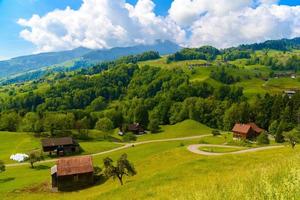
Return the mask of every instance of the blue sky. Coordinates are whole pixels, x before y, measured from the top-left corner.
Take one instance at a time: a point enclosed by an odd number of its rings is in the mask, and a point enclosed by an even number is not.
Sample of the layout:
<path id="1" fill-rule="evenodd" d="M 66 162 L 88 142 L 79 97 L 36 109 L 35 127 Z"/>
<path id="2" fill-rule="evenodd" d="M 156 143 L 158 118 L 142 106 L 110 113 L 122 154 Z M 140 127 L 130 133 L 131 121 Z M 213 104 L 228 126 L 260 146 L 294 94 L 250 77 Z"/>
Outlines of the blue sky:
<path id="1" fill-rule="evenodd" d="M 20 33 L 24 28 L 17 24 L 18 19 L 22 18 L 26 19 L 30 19 L 34 13 L 42 16 L 55 9 L 64 9 L 68 6 L 75 10 L 79 8 L 83 0 L 0 0 L 0 59 L 14 57 L 16 56 L 30 54 L 36 50 L 36 46 L 35 46 L 30 42 L 20 37 Z M 156 5 L 154 12 L 158 15 L 166 16 L 170 7 L 172 0 L 152 0 Z M 296 0 L 282 0 L 279 4 L 295 6 L 296 5 L 300 5 L 300 1 Z M 132 4 L 136 4 L 137 0 L 128 0 L 126 1 Z"/>

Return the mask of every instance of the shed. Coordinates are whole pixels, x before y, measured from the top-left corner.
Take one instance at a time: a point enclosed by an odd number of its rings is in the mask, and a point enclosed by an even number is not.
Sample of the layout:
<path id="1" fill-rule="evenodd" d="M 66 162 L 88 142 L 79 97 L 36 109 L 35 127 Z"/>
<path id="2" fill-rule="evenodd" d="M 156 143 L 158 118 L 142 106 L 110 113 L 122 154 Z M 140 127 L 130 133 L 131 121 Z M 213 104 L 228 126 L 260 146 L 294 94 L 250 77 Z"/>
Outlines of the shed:
<path id="1" fill-rule="evenodd" d="M 285 95 L 286 95 L 290 98 L 292 98 L 296 93 L 296 91 L 292 90 L 286 90 L 285 92 L 284 90 Z"/>
<path id="2" fill-rule="evenodd" d="M 93 184 L 94 180 L 94 170 L 93 166 L 92 157 L 90 156 L 79 156 L 77 157 L 63 158 L 58 160 L 56 164 L 56 165 L 51 168 L 52 188 L 56 188 L 59 190 L 69 190 L 78 189 L 84 187 L 86 187 Z"/>
<path id="3" fill-rule="evenodd" d="M 236 123 L 232 130 L 234 134 L 232 135 L 237 138 L 250 139 L 256 138 L 259 135 L 265 130 L 259 127 L 254 123 L 243 124 L 237 123 Z"/>
<path id="4" fill-rule="evenodd" d="M 79 145 L 76 140 L 75 140 L 71 137 L 64 137 L 60 138 L 52 138 L 42 139 L 41 141 L 44 153 L 45 152 L 49 152 L 51 156 L 52 151 L 53 152 L 56 152 L 58 156 L 59 155 L 63 155 L 71 153 L 79 152 L 80 148 L 79 149 Z"/>
<path id="5" fill-rule="evenodd" d="M 135 134 L 143 134 L 145 133 L 145 129 L 138 123 L 133 123 L 135 124 L 129 124 L 127 130 L 127 131 L 132 132 Z"/>

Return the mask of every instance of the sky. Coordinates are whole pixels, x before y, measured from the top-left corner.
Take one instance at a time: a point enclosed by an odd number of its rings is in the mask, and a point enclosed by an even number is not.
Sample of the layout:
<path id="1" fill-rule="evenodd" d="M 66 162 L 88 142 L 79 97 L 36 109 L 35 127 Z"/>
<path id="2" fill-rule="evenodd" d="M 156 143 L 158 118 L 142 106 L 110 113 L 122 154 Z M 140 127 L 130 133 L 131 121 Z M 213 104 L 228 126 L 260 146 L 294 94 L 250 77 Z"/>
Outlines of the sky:
<path id="1" fill-rule="evenodd" d="M 157 39 L 164 39 L 172 41 L 184 46 L 194 47 L 204 45 L 211 45 L 221 48 L 233 46 L 243 43 L 260 42 L 269 39 L 290 38 L 300 36 L 300 0 L 172 0 L 0 0 L 0 60 L 23 55 L 42 52 L 66 50 L 81 46 L 94 49 L 109 48 L 120 46 L 128 46 L 151 43 Z"/>

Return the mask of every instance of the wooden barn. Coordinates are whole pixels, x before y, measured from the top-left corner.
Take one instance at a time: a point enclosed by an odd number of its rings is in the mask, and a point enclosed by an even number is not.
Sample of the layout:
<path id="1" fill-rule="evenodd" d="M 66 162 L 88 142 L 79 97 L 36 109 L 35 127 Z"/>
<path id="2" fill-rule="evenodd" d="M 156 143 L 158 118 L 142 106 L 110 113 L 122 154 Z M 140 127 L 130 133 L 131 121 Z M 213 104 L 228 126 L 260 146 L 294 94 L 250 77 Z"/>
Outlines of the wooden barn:
<path id="1" fill-rule="evenodd" d="M 140 135 L 138 134 L 143 134 L 145 133 L 145 129 L 138 123 L 133 123 L 135 124 L 129 124 L 127 130 L 127 131 L 132 132 L 135 134 Z"/>
<path id="2" fill-rule="evenodd" d="M 80 148 L 79 149 L 79 145 L 76 140 L 75 140 L 71 137 L 64 137 L 62 138 L 52 138 L 42 139 L 41 141 L 44 153 L 45 152 L 49 152 L 50 156 L 51 155 L 53 151 L 55 153 L 58 155 L 72 154 L 73 153 L 79 152 Z"/>
<path id="3" fill-rule="evenodd" d="M 251 139 L 255 138 L 265 130 L 260 128 L 254 123 L 243 124 L 237 123 L 236 123 L 232 130 L 233 134 L 234 137 L 237 138 L 247 139 Z"/>
<path id="4" fill-rule="evenodd" d="M 58 160 L 56 164 L 56 165 L 51 168 L 52 187 L 53 189 L 62 190 L 74 190 L 86 187 L 92 185 L 94 182 L 94 170 L 93 166 L 92 157 L 90 156 L 79 156 L 77 157 L 63 158 Z"/>

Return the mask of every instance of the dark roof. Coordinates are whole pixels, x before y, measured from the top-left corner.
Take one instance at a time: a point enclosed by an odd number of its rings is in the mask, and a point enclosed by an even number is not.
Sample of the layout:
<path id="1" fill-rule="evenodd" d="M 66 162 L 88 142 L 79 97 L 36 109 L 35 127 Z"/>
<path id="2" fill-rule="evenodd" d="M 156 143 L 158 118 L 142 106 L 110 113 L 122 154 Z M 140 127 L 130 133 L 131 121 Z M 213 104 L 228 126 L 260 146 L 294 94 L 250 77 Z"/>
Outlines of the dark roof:
<path id="1" fill-rule="evenodd" d="M 51 147 L 55 146 L 70 145 L 77 144 L 75 140 L 73 138 L 69 137 L 64 137 L 62 138 L 51 138 L 43 139 L 41 140 L 43 148 L 44 147 Z"/>
<path id="2" fill-rule="evenodd" d="M 259 127 L 254 123 L 248 123 L 255 132 L 260 133 L 264 131 L 265 130 Z"/>
<path id="3" fill-rule="evenodd" d="M 68 175 L 81 174 L 94 172 L 93 164 L 91 156 L 79 156 L 77 157 L 63 158 L 58 160 L 57 163 L 57 176 L 64 176 Z"/>
<path id="4" fill-rule="evenodd" d="M 255 131 L 256 133 L 260 133 L 264 131 L 264 129 L 259 128 L 255 123 L 241 124 L 237 123 L 237 125 L 236 123 L 232 130 L 234 132 L 236 132 L 244 134 L 248 134 L 251 129 Z"/>
<path id="5" fill-rule="evenodd" d="M 143 127 L 141 125 L 137 123 L 133 124 L 129 124 L 128 127 L 128 131 L 144 131 Z"/>

